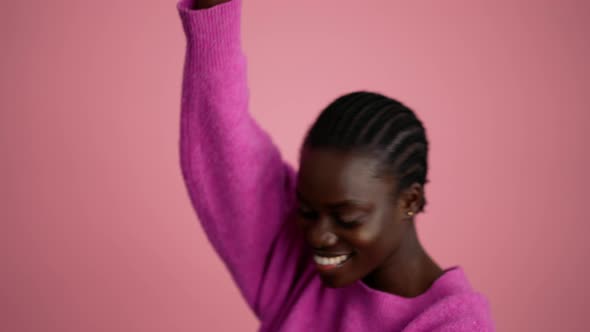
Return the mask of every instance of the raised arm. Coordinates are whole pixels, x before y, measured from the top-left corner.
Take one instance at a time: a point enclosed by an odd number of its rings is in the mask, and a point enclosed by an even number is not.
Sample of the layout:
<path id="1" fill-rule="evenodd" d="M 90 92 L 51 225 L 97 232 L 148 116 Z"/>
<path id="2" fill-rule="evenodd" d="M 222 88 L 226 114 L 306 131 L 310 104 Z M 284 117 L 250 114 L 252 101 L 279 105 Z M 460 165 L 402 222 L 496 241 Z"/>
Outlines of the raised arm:
<path id="1" fill-rule="evenodd" d="M 257 124 L 248 111 L 248 94 L 245 57 L 241 50 L 240 27 L 241 0 L 221 1 L 206 0 L 196 4 L 194 0 L 181 0 L 177 4 L 187 42 L 182 91 L 180 153 L 182 173 L 190 198 L 208 238 L 229 269 L 246 300 L 258 316 L 262 315 L 263 307 L 269 307 L 273 302 L 273 296 L 282 292 L 274 286 L 283 277 L 277 275 L 293 268 L 277 269 L 284 260 L 276 259 L 277 255 L 289 255 L 288 251 L 279 248 L 285 246 L 298 251 L 293 245 L 279 239 L 283 234 L 291 232 L 285 220 L 292 210 L 295 172 L 288 164 L 284 163 L 278 150 L 269 137 Z M 286 296 L 289 290 L 285 288 L 282 293 Z"/>

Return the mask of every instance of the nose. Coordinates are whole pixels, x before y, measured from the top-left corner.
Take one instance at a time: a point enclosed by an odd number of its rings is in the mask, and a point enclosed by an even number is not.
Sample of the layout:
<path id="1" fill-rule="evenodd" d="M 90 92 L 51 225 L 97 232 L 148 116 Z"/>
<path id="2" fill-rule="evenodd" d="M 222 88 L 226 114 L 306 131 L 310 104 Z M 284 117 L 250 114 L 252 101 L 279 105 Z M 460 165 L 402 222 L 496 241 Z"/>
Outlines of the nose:
<path id="1" fill-rule="evenodd" d="M 330 226 L 330 221 L 326 218 L 321 218 L 309 224 L 306 231 L 307 240 L 310 245 L 315 248 L 324 248 L 328 247 L 333 246 L 337 243 L 338 239 L 337 235 L 333 231 Z"/>

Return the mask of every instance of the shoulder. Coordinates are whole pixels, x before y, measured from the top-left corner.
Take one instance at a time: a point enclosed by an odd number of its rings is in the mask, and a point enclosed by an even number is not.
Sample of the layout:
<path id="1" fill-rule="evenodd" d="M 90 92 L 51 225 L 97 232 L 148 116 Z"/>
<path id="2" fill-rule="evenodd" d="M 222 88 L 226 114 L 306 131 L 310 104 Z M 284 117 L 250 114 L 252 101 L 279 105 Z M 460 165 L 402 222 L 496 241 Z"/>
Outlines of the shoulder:
<path id="1" fill-rule="evenodd" d="M 458 332 L 465 331 L 489 332 L 494 331 L 494 327 L 491 315 L 489 302 L 482 294 L 475 292 L 467 292 L 443 297 L 430 305 L 409 323 L 404 331 L 408 332 L 427 331 L 435 331 L 439 332 L 448 331 Z"/>
<path id="2" fill-rule="evenodd" d="M 473 290 L 462 269 L 458 267 L 446 272 L 433 289 L 433 293 L 421 311 L 410 323 L 404 331 L 410 332 L 423 331 L 479 331 L 483 332 L 494 331 L 494 327 L 491 312 L 490 304 L 487 298 L 482 294 Z"/>

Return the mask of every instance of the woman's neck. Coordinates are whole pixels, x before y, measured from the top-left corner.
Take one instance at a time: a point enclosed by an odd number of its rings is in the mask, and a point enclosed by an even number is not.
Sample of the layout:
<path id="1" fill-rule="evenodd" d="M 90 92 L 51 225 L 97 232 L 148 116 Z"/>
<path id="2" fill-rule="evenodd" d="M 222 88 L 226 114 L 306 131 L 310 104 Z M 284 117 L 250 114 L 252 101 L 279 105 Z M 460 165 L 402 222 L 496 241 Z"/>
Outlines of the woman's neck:
<path id="1" fill-rule="evenodd" d="M 432 259 L 425 251 L 419 241 L 415 230 L 415 226 L 412 224 L 399 248 L 378 268 L 362 280 L 370 287 L 385 292 L 408 298 L 415 297 L 427 291 L 437 278 L 441 276 L 444 272 Z"/>

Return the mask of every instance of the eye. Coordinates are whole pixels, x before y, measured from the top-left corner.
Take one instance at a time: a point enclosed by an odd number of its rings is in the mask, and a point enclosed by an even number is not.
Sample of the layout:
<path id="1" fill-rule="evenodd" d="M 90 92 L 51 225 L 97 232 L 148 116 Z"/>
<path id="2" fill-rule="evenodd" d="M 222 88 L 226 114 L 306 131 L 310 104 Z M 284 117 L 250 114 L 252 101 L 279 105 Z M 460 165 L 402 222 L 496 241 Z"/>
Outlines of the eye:
<path id="1" fill-rule="evenodd" d="M 317 214 L 311 210 L 306 208 L 302 206 L 298 206 L 297 210 L 298 216 L 299 214 L 302 218 L 311 220 L 317 218 Z"/>
<path id="2" fill-rule="evenodd" d="M 353 228 L 362 224 L 362 220 L 360 218 L 356 218 L 350 219 L 352 218 L 344 219 L 338 216 L 334 216 L 334 217 L 338 224 L 346 228 Z"/>

